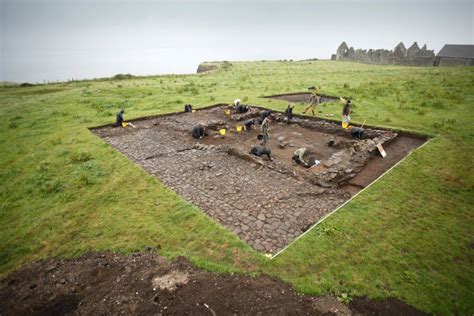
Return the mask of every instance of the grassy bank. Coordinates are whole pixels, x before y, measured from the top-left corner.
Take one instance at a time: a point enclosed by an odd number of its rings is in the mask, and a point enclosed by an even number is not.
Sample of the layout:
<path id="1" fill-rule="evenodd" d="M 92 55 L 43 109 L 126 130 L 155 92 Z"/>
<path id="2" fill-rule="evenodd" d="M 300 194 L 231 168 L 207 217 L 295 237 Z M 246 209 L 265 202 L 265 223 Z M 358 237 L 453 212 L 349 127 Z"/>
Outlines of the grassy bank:
<path id="1" fill-rule="evenodd" d="M 31 261 L 51 256 L 76 256 L 90 250 L 108 250 L 129 253 L 153 246 L 169 258 L 184 254 L 200 267 L 221 272 L 268 273 L 283 278 L 302 292 L 314 294 L 330 293 L 379 297 L 395 296 L 422 310 L 441 314 L 474 312 L 474 256 L 473 171 L 474 129 L 472 124 L 474 95 L 474 68 L 418 68 L 323 61 L 307 62 L 272 62 L 232 63 L 232 67 L 208 74 L 168 76 L 66 83 L 45 86 L 0 88 L 0 143 L 3 151 L 0 157 L 0 273 L 4 275 Z M 113 122 L 117 109 L 124 108 L 129 118 L 181 110 L 185 102 L 200 106 L 240 99 L 247 103 L 283 110 L 285 102 L 258 98 L 264 95 L 305 90 L 312 85 L 320 86 L 325 94 L 352 96 L 354 100 L 353 121 L 404 129 L 439 135 L 412 155 L 378 182 L 297 242 L 280 256 L 271 261 L 255 252 L 240 240 L 91 133 L 87 127 Z M 319 115 L 331 113 L 340 116 L 341 104 L 324 104 Z M 303 111 L 302 105 L 297 105 L 295 112 Z"/>

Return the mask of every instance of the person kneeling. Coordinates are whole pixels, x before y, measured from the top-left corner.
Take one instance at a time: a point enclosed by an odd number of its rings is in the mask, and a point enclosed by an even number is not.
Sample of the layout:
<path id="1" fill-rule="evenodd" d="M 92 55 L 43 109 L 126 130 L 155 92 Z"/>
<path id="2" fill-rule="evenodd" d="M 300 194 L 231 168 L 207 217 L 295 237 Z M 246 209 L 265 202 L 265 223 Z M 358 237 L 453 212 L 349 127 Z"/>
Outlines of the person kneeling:
<path id="1" fill-rule="evenodd" d="M 124 110 L 123 109 L 119 111 L 116 116 L 116 123 L 112 126 L 117 127 L 123 127 L 124 120 L 123 115 L 124 114 Z"/>
<path id="2" fill-rule="evenodd" d="M 248 111 L 248 107 L 246 105 L 240 104 L 239 104 L 236 109 L 236 111 L 238 114 L 242 114 L 247 112 Z"/>
<path id="3" fill-rule="evenodd" d="M 192 111 L 192 105 L 190 104 L 186 104 L 184 108 L 184 112 L 187 113 L 193 112 Z"/>
<path id="4" fill-rule="evenodd" d="M 314 156 L 308 156 L 312 153 L 306 148 L 298 148 L 294 153 L 292 159 L 295 163 L 303 166 L 307 168 L 310 168 L 320 163 Z"/>
<path id="5" fill-rule="evenodd" d="M 244 122 L 245 130 L 249 131 L 252 130 L 252 126 L 255 124 L 255 119 L 249 119 L 245 121 Z"/>
<path id="6" fill-rule="evenodd" d="M 352 127 L 350 131 L 352 139 L 363 139 L 364 135 L 364 129 L 362 128 L 356 127 Z"/>
<path id="7" fill-rule="evenodd" d="M 255 145 L 251 147 L 250 153 L 254 155 L 259 157 L 263 155 L 265 155 L 270 159 L 268 160 L 273 161 L 273 159 L 271 156 L 271 150 L 265 147 L 257 145 Z"/>
<path id="8" fill-rule="evenodd" d="M 205 124 L 203 123 L 199 123 L 199 124 L 194 127 L 193 126 L 192 133 L 192 137 L 196 139 L 201 139 L 205 136 L 207 136 L 207 133 L 205 129 Z"/>
<path id="9" fill-rule="evenodd" d="M 235 112 L 239 114 L 242 114 L 247 112 L 248 111 L 248 107 L 245 105 L 241 103 L 240 99 L 236 99 L 234 102 L 234 106 L 233 107 Z"/>

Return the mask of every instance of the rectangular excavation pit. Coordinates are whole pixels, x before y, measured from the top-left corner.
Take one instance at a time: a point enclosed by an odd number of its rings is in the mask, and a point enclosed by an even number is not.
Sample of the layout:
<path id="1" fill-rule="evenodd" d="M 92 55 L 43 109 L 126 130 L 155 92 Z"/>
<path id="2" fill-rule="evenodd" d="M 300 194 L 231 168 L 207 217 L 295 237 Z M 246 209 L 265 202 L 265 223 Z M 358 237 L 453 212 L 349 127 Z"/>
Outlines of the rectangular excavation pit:
<path id="1" fill-rule="evenodd" d="M 115 128 L 110 125 L 92 128 L 93 132 L 175 191 L 185 199 L 196 205 L 221 224 L 235 233 L 257 251 L 275 254 L 325 216 L 348 200 L 353 195 L 373 181 L 414 149 L 426 141 L 425 137 L 376 128 L 366 128 L 367 140 L 352 140 L 347 131 L 341 129 L 340 123 L 315 118 L 296 115 L 290 125 L 286 124 L 282 113 L 274 111 L 268 146 L 272 151 L 274 162 L 248 154 L 251 146 L 259 143 L 256 137 L 259 132 L 259 126 L 250 131 L 237 132 L 236 126 L 249 118 L 258 117 L 263 108 L 252 106 L 247 113 L 225 115 L 226 105 L 215 105 L 190 113 L 175 113 L 132 120 L 136 128 Z M 322 164 L 310 170 L 292 164 L 291 158 L 295 150 L 301 147 L 311 147 Z M 201 121 L 209 125 L 210 135 L 200 141 L 191 137 L 191 128 Z M 388 155 L 385 159 L 379 157 L 375 148 L 378 142 L 383 144 Z M 222 137 L 217 130 L 227 128 L 226 136 Z"/>
<path id="2" fill-rule="evenodd" d="M 272 99 L 281 100 L 293 103 L 308 103 L 310 100 L 312 93 L 310 92 L 292 92 L 294 93 L 279 94 L 267 96 L 262 97 Z M 319 93 L 317 94 L 321 96 L 320 102 L 322 103 L 329 102 L 334 102 L 339 100 L 339 97 L 327 95 Z"/>

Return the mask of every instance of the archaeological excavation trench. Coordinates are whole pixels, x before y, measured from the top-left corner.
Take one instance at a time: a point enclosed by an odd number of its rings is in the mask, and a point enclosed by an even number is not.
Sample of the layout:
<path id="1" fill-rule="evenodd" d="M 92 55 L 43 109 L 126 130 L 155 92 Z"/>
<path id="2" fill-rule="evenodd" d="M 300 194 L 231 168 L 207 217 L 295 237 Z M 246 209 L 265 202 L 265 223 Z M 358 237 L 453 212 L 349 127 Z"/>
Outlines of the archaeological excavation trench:
<path id="1" fill-rule="evenodd" d="M 133 120 L 134 128 L 115 128 L 110 125 L 91 129 L 94 133 L 167 185 L 184 198 L 197 206 L 221 224 L 235 233 L 257 251 L 275 254 L 319 220 L 342 204 L 381 175 L 410 152 L 426 141 L 424 137 L 375 128 L 365 128 L 366 137 L 362 140 L 353 140 L 347 131 L 342 129 L 339 123 L 316 118 L 296 115 L 290 125 L 285 123 L 283 113 L 273 112 L 270 139 L 267 145 L 272 151 L 273 161 L 248 154 L 249 149 L 258 143 L 259 126 L 250 131 L 237 132 L 236 127 L 248 118 L 257 118 L 263 109 L 252 105 L 247 113 L 226 115 L 227 105 L 219 104 L 190 113 L 175 113 Z M 310 148 L 321 163 L 309 170 L 292 163 L 293 152 L 300 147 Z M 207 123 L 210 135 L 199 141 L 191 137 L 191 128 L 200 122 Z M 376 147 L 378 143 L 383 145 L 387 154 L 387 158 L 381 158 Z M 218 134 L 221 128 L 226 128 L 225 136 Z"/>
<path id="2" fill-rule="evenodd" d="M 313 93 L 305 92 L 294 92 L 296 93 L 279 94 L 267 96 L 262 97 L 264 98 L 268 98 L 272 99 L 281 100 L 294 103 L 307 103 L 310 101 L 311 95 Z M 327 95 L 318 93 L 321 97 L 320 101 L 321 103 L 338 101 L 339 99 L 338 97 L 332 96 Z"/>

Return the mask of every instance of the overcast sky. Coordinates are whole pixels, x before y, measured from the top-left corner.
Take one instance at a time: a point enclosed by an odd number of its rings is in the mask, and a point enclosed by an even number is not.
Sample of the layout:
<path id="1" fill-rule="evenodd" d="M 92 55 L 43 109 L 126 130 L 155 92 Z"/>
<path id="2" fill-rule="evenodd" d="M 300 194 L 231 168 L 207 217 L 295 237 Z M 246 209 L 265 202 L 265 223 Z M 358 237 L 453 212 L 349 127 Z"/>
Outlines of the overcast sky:
<path id="1" fill-rule="evenodd" d="M 170 73 L 193 73 L 202 60 L 243 60 L 329 58 L 343 40 L 355 48 L 392 48 L 402 40 L 408 48 L 416 40 L 421 47 L 425 43 L 437 53 L 444 44 L 474 44 L 474 1 L 451 0 L 447 1 L 385 1 L 381 0 L 291 1 L 137 1 L 87 0 L 83 1 L 15 0 L 0 0 L 0 80 L 37 82 L 110 76 L 119 73 L 130 73 L 140 75 Z"/>

